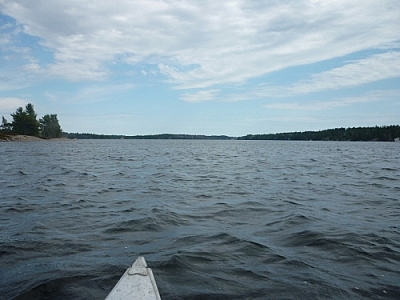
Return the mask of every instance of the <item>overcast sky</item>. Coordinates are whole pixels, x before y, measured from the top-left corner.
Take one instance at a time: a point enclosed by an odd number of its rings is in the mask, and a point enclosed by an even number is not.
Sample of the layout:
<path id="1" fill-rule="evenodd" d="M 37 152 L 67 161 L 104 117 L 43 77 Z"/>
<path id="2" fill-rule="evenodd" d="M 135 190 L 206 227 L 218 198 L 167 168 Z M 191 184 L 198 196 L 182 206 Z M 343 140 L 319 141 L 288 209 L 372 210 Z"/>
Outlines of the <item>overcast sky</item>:
<path id="1" fill-rule="evenodd" d="M 400 125 L 400 0 L 231 0 L 227 1 L 129 0 L 0 0 L 0 115 L 11 121 L 10 115 L 19 107 L 32 102 L 39 117 L 55 112 L 64 131 L 130 135 L 163 133 L 212 134 L 238 136 L 247 134 L 328 129 L 338 127 Z"/>

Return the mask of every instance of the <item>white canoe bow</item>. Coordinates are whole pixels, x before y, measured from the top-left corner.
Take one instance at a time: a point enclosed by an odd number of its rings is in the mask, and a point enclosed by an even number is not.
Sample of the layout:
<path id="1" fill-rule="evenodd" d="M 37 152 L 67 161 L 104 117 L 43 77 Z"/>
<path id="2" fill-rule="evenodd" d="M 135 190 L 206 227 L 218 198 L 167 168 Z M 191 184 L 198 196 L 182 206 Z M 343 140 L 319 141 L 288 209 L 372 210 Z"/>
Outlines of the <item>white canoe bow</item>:
<path id="1" fill-rule="evenodd" d="M 139 257 L 133 264 L 130 268 L 128 268 L 116 285 L 114 287 L 105 300 L 161 300 L 156 283 L 156 282 L 151 269 L 147 267 L 147 264 L 144 257 Z"/>

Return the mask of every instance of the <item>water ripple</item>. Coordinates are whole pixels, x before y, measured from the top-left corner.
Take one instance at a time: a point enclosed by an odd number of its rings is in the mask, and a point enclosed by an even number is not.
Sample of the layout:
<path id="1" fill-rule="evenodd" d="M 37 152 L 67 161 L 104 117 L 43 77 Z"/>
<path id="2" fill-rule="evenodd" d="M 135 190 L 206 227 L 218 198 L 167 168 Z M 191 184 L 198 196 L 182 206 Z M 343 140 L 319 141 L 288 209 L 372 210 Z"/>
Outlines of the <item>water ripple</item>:
<path id="1" fill-rule="evenodd" d="M 367 143 L 240 141 L 89 141 L 65 143 L 4 143 L 0 145 L 4 154 L 0 158 L 0 188 L 2 205 L 0 211 L 0 299 L 103 299 L 137 255 L 144 255 L 154 273 L 163 299 L 400 299 L 400 247 L 399 228 L 400 152 L 397 143 Z"/>

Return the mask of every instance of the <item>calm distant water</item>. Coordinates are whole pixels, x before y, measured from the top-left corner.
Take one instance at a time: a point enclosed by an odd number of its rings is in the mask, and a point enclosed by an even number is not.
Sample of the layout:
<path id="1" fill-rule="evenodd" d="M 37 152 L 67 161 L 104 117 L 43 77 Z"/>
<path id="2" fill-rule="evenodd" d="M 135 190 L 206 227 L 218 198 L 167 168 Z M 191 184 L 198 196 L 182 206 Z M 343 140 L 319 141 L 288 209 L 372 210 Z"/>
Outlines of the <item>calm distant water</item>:
<path id="1" fill-rule="evenodd" d="M 154 273 L 162 299 L 400 299 L 400 143 L 237 141 L 120 140 L 79 140 L 59 142 L 0 143 L 0 299 L 104 299 L 123 273 L 139 255 L 143 255 Z"/>

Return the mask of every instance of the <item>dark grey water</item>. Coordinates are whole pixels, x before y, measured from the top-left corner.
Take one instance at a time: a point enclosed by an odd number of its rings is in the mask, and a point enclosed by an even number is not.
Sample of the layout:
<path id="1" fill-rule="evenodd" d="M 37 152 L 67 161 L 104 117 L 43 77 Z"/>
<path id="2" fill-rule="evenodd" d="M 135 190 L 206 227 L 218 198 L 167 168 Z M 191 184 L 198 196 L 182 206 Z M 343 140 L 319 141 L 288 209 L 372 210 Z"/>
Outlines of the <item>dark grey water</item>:
<path id="1" fill-rule="evenodd" d="M 154 273 L 163 299 L 400 299 L 400 143 L 366 143 L 242 141 L 90 140 L 62 142 L 0 143 L 0 299 L 104 299 L 122 274 L 139 255 L 145 256 Z"/>

